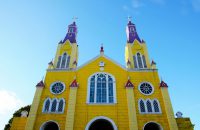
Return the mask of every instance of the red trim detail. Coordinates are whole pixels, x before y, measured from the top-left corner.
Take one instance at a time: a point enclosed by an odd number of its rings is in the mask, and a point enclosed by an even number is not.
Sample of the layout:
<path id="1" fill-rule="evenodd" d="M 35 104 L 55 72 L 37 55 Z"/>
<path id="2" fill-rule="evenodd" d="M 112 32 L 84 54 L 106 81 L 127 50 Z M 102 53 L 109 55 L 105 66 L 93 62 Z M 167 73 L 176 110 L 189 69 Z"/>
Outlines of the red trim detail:
<path id="1" fill-rule="evenodd" d="M 70 87 L 78 87 L 78 82 L 77 84 L 76 78 L 70 85 Z"/>
<path id="2" fill-rule="evenodd" d="M 133 88 L 134 86 L 130 80 L 128 80 L 125 86 L 125 87 L 129 88 Z"/>
<path id="3" fill-rule="evenodd" d="M 152 59 L 151 65 L 156 65 L 156 61 L 155 63 Z"/>
<path id="4" fill-rule="evenodd" d="M 77 65 L 76 59 L 73 63 L 73 64 Z"/>
<path id="5" fill-rule="evenodd" d="M 168 86 L 163 80 L 162 82 L 161 80 L 160 87 L 164 87 L 168 88 Z"/>
<path id="6" fill-rule="evenodd" d="M 35 86 L 38 87 L 45 87 L 44 82 L 42 80 Z"/>
<path id="7" fill-rule="evenodd" d="M 53 65 L 53 62 L 52 61 L 47 64 L 49 65 Z"/>
<path id="8" fill-rule="evenodd" d="M 131 63 L 128 59 L 127 64 L 131 64 Z"/>

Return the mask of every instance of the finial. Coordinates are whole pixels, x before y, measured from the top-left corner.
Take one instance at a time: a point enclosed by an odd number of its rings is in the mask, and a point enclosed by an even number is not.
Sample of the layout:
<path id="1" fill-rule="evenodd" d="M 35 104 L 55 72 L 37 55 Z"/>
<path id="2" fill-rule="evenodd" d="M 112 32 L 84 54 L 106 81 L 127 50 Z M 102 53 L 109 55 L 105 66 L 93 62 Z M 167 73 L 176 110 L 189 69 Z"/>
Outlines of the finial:
<path id="1" fill-rule="evenodd" d="M 132 17 L 130 16 L 128 16 L 128 22 L 131 22 Z"/>
<path id="2" fill-rule="evenodd" d="M 74 16 L 72 19 L 73 19 L 73 23 L 74 22 L 79 18 Z"/>
<path id="3" fill-rule="evenodd" d="M 101 44 L 100 53 L 102 56 L 104 53 L 104 51 L 103 44 Z"/>

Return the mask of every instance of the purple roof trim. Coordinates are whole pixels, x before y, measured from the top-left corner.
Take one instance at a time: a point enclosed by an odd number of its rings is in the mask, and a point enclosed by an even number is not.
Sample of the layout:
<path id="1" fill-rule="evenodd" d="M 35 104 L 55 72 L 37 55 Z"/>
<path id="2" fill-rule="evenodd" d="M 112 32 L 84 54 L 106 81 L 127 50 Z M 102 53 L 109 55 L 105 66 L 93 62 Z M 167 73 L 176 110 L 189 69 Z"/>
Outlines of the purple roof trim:
<path id="1" fill-rule="evenodd" d="M 67 40 L 69 40 L 71 44 L 72 43 L 76 43 L 77 27 L 75 22 L 74 22 L 68 26 L 68 31 L 63 41 L 61 42 L 63 43 Z"/>
<path id="2" fill-rule="evenodd" d="M 127 25 L 128 29 L 128 35 L 127 33 L 128 37 L 128 41 L 127 39 L 128 43 L 133 43 L 136 38 L 141 44 L 142 42 L 137 33 L 135 24 L 133 24 L 130 20 Z M 130 28 L 134 28 L 134 31 L 132 32 L 130 32 Z"/>

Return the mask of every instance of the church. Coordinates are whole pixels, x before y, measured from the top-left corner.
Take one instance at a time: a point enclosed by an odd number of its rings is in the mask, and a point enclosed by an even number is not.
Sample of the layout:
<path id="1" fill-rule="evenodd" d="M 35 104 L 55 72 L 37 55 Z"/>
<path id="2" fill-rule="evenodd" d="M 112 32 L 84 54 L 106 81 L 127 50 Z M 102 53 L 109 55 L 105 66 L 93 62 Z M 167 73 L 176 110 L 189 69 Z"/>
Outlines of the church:
<path id="1" fill-rule="evenodd" d="M 150 61 L 146 42 L 140 38 L 137 32 L 135 24 L 129 19 L 126 28 L 127 42 L 125 42 L 125 66 L 121 65 L 105 55 L 103 46 L 100 47 L 99 51 L 99 55 L 80 66 L 78 66 L 77 26 L 75 21 L 69 25 L 66 36 L 58 44 L 54 60 L 49 63 L 46 72 L 45 78 L 37 84 L 35 93 L 29 114 L 27 115 L 23 113 L 21 117 L 15 117 L 10 130 L 193 130 L 193 126 L 189 118 L 183 118 L 181 113 L 177 113 L 177 118 L 175 118 L 173 109 L 168 92 L 168 85 L 164 81 L 160 80 L 155 61 Z"/>

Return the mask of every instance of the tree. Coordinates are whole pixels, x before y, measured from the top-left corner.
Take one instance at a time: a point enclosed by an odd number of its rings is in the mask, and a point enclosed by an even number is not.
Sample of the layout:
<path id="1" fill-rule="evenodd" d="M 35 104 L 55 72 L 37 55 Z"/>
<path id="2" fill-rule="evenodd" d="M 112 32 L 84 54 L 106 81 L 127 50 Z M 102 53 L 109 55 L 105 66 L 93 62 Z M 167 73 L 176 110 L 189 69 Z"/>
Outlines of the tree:
<path id="1" fill-rule="evenodd" d="M 26 105 L 28 106 L 22 107 L 16 111 L 14 112 L 13 117 L 7 122 L 9 123 L 5 125 L 4 130 L 10 130 L 12 123 L 14 117 L 20 117 L 21 115 L 22 110 L 23 111 L 27 111 L 29 113 L 31 105 Z"/>

